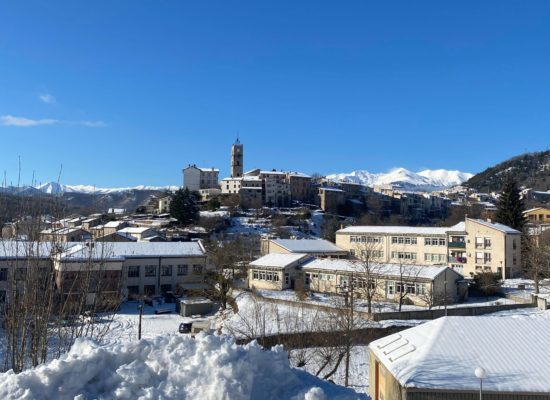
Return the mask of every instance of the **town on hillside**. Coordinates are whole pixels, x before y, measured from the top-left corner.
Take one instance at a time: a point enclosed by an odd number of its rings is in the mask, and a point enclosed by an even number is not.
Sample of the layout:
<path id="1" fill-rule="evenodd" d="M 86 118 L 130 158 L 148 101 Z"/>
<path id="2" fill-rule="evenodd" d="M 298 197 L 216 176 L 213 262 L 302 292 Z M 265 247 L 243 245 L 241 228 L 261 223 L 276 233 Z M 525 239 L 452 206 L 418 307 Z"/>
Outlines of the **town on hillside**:
<path id="1" fill-rule="evenodd" d="M 398 184 L 371 187 L 350 181 L 292 171 L 256 168 L 245 171 L 244 145 L 237 139 L 230 151 L 230 177 L 220 179 L 218 168 L 203 168 L 191 163 L 183 169 L 183 185 L 178 189 L 155 193 L 134 210 L 111 208 L 84 215 L 64 212 L 63 208 L 40 207 L 47 197 L 33 198 L 17 217 L 3 223 L 0 245 L 0 292 L 3 353 L 8 368 L 19 372 L 52 359 L 51 351 L 66 352 L 78 337 L 91 337 L 99 341 L 148 338 L 170 334 L 197 336 L 200 332 L 231 337 L 242 345 L 254 340 L 267 347 L 282 343 L 289 352 L 290 365 L 375 398 L 396 398 L 397 393 L 438 393 L 439 398 L 464 393 L 475 393 L 479 379 L 463 363 L 480 355 L 479 366 L 487 371 L 490 392 L 538 394 L 547 389 L 545 372 L 535 379 L 517 360 L 540 360 L 541 346 L 549 345 L 537 336 L 547 325 L 550 296 L 550 209 L 510 177 L 499 192 L 481 193 L 462 184 L 429 193 L 403 190 Z M 489 331 L 500 332 L 479 349 L 470 345 Z M 526 375 L 513 383 L 496 379 L 497 373 Z M 519 340 L 538 343 L 527 350 L 509 343 Z M 436 367 L 442 359 L 454 367 L 450 371 Z M 497 363 L 505 347 L 509 362 Z M 457 342 L 463 350 L 459 358 L 453 349 Z M 17 344 L 22 341 L 35 345 L 26 349 Z M 534 317 L 520 321 L 522 314 Z"/>

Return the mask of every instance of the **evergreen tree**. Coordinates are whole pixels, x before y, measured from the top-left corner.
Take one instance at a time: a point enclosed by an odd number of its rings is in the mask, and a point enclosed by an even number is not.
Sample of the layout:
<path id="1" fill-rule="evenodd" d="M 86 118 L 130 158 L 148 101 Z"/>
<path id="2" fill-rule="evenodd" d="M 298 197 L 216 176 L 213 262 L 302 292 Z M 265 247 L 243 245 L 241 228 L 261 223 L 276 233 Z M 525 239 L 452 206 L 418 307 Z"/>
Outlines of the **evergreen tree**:
<path id="1" fill-rule="evenodd" d="M 180 224 L 185 225 L 195 222 L 199 220 L 198 193 L 196 192 L 192 192 L 187 188 L 183 189 L 179 189 L 175 194 L 170 205 L 170 212 L 171 216 L 177 219 Z"/>
<path id="2" fill-rule="evenodd" d="M 524 214 L 525 208 L 524 204 L 520 196 L 520 192 L 515 181 L 512 176 L 508 176 L 508 177 L 504 184 L 497 206 L 496 221 L 512 228 L 523 232 L 526 221 Z"/>

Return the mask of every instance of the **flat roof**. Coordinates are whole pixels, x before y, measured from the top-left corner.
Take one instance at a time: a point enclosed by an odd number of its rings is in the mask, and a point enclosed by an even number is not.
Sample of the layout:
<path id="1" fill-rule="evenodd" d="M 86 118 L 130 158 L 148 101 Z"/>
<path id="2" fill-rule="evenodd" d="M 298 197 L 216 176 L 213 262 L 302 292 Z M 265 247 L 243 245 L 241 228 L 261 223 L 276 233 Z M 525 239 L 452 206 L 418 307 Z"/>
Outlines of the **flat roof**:
<path id="1" fill-rule="evenodd" d="M 294 253 L 320 253 L 347 252 L 347 251 L 338 247 L 331 242 L 323 239 L 301 239 L 297 240 L 289 239 L 271 239 L 270 241 Z"/>
<path id="2" fill-rule="evenodd" d="M 422 227 L 400 226 L 351 226 L 337 231 L 336 234 L 357 233 L 370 233 L 393 234 L 407 234 L 430 235 L 445 235 L 449 232 L 461 232 L 465 230 L 465 226 L 464 222 L 462 222 L 450 227 Z"/>
<path id="3" fill-rule="evenodd" d="M 492 316 L 460 317 L 443 317 L 372 342 L 369 347 L 381 362 L 404 387 L 411 388 L 451 391 L 478 391 L 480 382 L 474 373 L 476 367 L 483 367 L 488 375 L 483 381 L 483 388 L 488 392 L 541 393 L 548 394 L 550 390 L 550 334 L 550 320 L 545 313 L 545 317 L 496 317 Z"/>
<path id="4" fill-rule="evenodd" d="M 179 257 L 204 256 L 205 254 L 203 247 L 199 242 L 95 242 L 92 247 L 82 243 L 73 245 L 60 255 L 62 260 L 66 260 L 88 258 L 90 255 L 105 258 L 138 258 L 161 257 Z M 90 250 L 93 250 L 91 255 Z"/>
<path id="5" fill-rule="evenodd" d="M 250 266 L 257 266 L 270 267 L 283 268 L 295 262 L 310 257 L 306 254 L 300 254 L 292 253 L 288 254 L 282 253 L 270 253 L 250 263 Z"/>
<path id="6" fill-rule="evenodd" d="M 372 263 L 369 270 L 376 275 L 388 277 L 395 277 L 399 278 L 402 274 L 404 279 L 419 278 L 432 280 L 449 268 L 445 266 L 440 267 L 431 265 L 399 264 L 394 264 L 388 263 L 378 264 Z M 314 259 L 303 265 L 303 270 L 321 270 L 339 272 L 351 272 L 358 273 L 365 272 L 366 265 L 357 260 L 335 259 Z"/>

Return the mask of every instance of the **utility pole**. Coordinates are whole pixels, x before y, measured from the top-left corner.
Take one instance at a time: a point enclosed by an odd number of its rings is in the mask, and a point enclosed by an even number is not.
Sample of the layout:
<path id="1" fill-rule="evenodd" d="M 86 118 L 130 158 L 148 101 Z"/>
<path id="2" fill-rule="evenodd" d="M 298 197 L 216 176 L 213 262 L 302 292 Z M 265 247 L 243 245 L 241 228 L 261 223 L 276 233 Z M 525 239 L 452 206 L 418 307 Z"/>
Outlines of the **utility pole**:
<path id="1" fill-rule="evenodd" d="M 447 310 L 447 271 L 445 268 L 444 283 L 444 308 L 445 312 L 444 313 L 446 317 L 448 315 Z"/>

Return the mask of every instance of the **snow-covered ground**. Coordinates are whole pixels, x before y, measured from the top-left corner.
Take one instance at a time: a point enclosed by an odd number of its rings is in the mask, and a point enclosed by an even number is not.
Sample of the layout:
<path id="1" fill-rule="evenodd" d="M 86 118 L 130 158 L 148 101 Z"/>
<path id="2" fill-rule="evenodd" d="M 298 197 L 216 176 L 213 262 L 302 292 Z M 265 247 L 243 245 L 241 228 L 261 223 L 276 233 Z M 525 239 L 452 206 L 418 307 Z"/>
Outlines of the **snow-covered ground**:
<path id="1" fill-rule="evenodd" d="M 502 289 L 505 293 L 509 295 L 527 299 L 530 299 L 532 294 L 534 294 L 535 290 L 534 280 L 524 279 L 506 279 L 502 285 Z M 550 295 L 550 280 L 544 280 L 540 285 L 539 290 L 541 295 Z"/>
<path id="2" fill-rule="evenodd" d="M 342 307 L 342 296 L 319 293 L 313 293 L 305 302 L 307 303 L 327 306 Z M 294 291 L 290 290 L 280 291 L 258 290 L 258 293 L 263 297 L 279 299 L 299 302 Z M 372 308 L 374 312 L 383 312 L 398 311 L 398 303 L 374 301 L 372 303 Z M 367 301 L 363 299 L 355 300 L 355 310 L 367 312 L 368 308 Z M 425 308 L 419 306 L 409 305 L 402 305 L 402 311 L 424 310 Z"/>
<path id="3" fill-rule="evenodd" d="M 369 361 L 368 346 L 364 345 L 360 345 L 352 347 L 350 359 L 349 378 L 349 387 L 360 393 L 368 393 L 369 385 Z M 308 348 L 304 349 L 294 350 L 290 351 L 290 360 L 293 366 L 297 367 L 299 362 L 306 362 L 300 368 L 314 375 L 316 374 L 324 363 L 323 357 L 330 351 L 326 348 Z M 343 359 L 334 374 L 330 378 L 335 384 L 343 386 L 345 383 L 345 362 Z M 328 373 L 335 366 L 335 362 L 330 362 L 322 371 L 318 376 L 322 377 Z"/>
<path id="4" fill-rule="evenodd" d="M 337 313 L 338 309 L 334 306 L 334 312 L 311 308 L 302 306 L 298 301 L 295 305 L 277 304 L 264 300 L 260 297 L 254 297 L 251 293 L 242 292 L 236 297 L 239 313 L 234 313 L 230 310 L 217 315 L 213 327 L 220 329 L 224 333 L 240 338 L 250 338 L 289 333 L 330 331 L 339 330 Z M 376 322 L 356 315 L 356 329 L 369 328 L 382 328 L 394 326 L 414 326 L 426 321 L 418 320 L 387 320 Z"/>
<path id="5" fill-rule="evenodd" d="M 267 352 L 255 343 L 245 346 L 236 346 L 230 338 L 201 334 L 195 339 L 182 335 L 173 334 L 140 341 L 130 341 L 102 346 L 90 340 L 78 340 L 69 352 L 61 358 L 17 375 L 11 372 L 0 374 L 0 399 L 80 399 L 225 399 L 237 400 L 262 399 L 297 399 L 313 400 L 366 398 L 349 389 L 329 383 L 303 371 L 291 367 L 287 354 L 280 346 Z"/>

